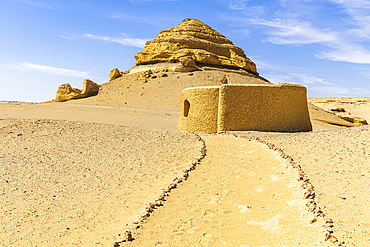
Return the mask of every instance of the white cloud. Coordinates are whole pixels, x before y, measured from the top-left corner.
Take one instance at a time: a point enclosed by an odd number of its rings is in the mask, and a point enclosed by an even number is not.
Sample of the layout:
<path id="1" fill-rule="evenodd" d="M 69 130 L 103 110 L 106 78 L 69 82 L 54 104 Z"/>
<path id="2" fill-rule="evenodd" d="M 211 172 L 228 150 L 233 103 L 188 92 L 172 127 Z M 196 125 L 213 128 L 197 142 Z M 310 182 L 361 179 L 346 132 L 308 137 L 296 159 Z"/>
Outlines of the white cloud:
<path id="1" fill-rule="evenodd" d="M 270 32 L 269 30 L 270 37 L 268 39 L 269 42 L 276 44 L 306 44 L 331 42 L 335 42 L 338 38 L 338 34 L 329 30 L 322 30 L 315 28 L 308 22 L 302 22 L 294 20 L 272 19 L 274 20 L 256 19 L 250 19 L 251 24 L 261 25 L 273 28 Z"/>
<path id="2" fill-rule="evenodd" d="M 59 36 L 61 37 L 68 40 L 74 40 L 78 37 L 77 36 L 71 35 L 68 36 L 64 35 Z"/>
<path id="3" fill-rule="evenodd" d="M 370 64 L 370 51 L 359 45 L 354 44 L 350 44 L 338 42 L 339 43 L 329 44 L 329 47 L 333 47 L 333 50 L 316 54 L 316 57 L 333 61 L 349 62 L 353 63 L 364 64 Z"/>
<path id="4" fill-rule="evenodd" d="M 101 36 L 90 34 L 83 34 L 84 37 L 91 39 L 102 40 L 104 41 L 117 43 L 126 46 L 132 46 L 142 48 L 144 47 L 147 40 L 141 39 L 124 37 L 118 38 L 114 38 L 105 36 Z M 125 36 L 126 36 L 126 34 L 122 34 Z"/>
<path id="5" fill-rule="evenodd" d="M 270 72 L 266 77 L 269 81 L 275 84 L 280 83 L 289 83 L 303 85 L 307 88 L 309 94 L 313 94 L 319 96 L 325 95 L 325 97 L 340 97 L 351 96 L 362 95 L 370 93 L 370 91 L 362 88 L 356 88 L 344 87 L 327 81 L 321 78 L 315 77 L 316 76 L 300 73 L 288 73 Z"/>
<path id="6" fill-rule="evenodd" d="M 350 88 L 338 86 L 313 86 L 308 89 L 319 93 L 320 94 L 327 95 L 331 95 L 328 97 L 341 97 L 345 96 L 352 95 L 354 94 L 354 90 L 351 90 Z"/>
<path id="7" fill-rule="evenodd" d="M 336 85 L 335 84 L 328 82 L 327 83 L 324 79 L 315 77 L 315 76 L 305 74 L 297 73 L 289 73 L 288 75 L 299 80 L 300 84 L 305 85 L 318 83 L 317 84 L 331 85 L 330 86 Z"/>
<path id="8" fill-rule="evenodd" d="M 367 94 L 370 94 L 370 91 L 368 89 L 358 88 L 353 88 L 353 90 L 357 95 L 357 93 L 360 94 L 365 94 L 363 93 Z"/>
<path id="9" fill-rule="evenodd" d="M 240 10 L 237 15 L 231 16 L 222 15 L 222 17 L 235 22 L 243 23 L 248 26 L 253 25 L 263 27 L 267 36 L 264 40 L 271 43 L 281 45 L 303 45 L 316 44 L 321 45 L 321 49 L 314 52 L 317 58 L 335 61 L 363 64 L 370 64 L 370 49 L 368 49 L 370 41 L 370 0 L 327 0 L 335 6 L 330 10 L 330 14 L 336 14 L 342 17 L 333 20 L 328 16 L 325 20 L 319 21 L 321 17 L 327 17 L 315 13 L 323 10 L 320 14 L 325 14 L 321 3 L 310 0 L 297 1 L 295 0 L 279 0 L 278 5 L 274 4 L 263 6 L 246 6 L 246 1 L 239 1 L 228 6 L 232 10 Z M 253 12 L 252 9 L 262 9 L 265 11 Z"/>
<path id="10" fill-rule="evenodd" d="M 270 81 L 274 83 L 289 83 L 300 84 L 306 86 L 319 85 L 332 86 L 336 86 L 336 85 L 330 82 L 328 82 L 321 78 L 316 77 L 312 75 L 310 75 L 303 73 L 289 73 L 273 72 L 269 72 L 271 73 L 267 76 Z"/>
<path id="11" fill-rule="evenodd" d="M 82 78 L 86 78 L 91 77 L 89 73 L 91 72 L 84 72 L 75 70 L 60 68 L 58 68 L 50 66 L 36 64 L 25 62 L 21 62 L 23 63 L 8 64 L 5 66 L 12 69 L 31 70 L 37 71 L 54 75 L 60 75 L 74 77 Z"/>
<path id="12" fill-rule="evenodd" d="M 339 5 L 350 17 L 347 21 L 350 25 L 353 25 L 353 29 L 349 30 L 350 34 L 358 38 L 363 38 L 370 39 L 370 1 L 366 0 L 353 0 L 349 1 L 337 0 L 328 0 Z"/>
<path id="13" fill-rule="evenodd" d="M 55 6 L 49 5 L 51 4 L 44 2 L 46 1 L 36 0 L 15 0 L 15 1 L 24 3 L 37 7 L 51 9 L 55 9 Z"/>
<path id="14" fill-rule="evenodd" d="M 111 13 L 111 18 L 116 19 L 118 19 L 128 21 L 132 21 L 141 23 L 145 23 L 150 24 L 157 23 L 157 20 L 152 18 L 142 17 L 137 16 L 128 14 L 117 13 L 113 13 L 112 15 Z"/>
<path id="15" fill-rule="evenodd" d="M 246 3 L 250 1 L 248 0 L 243 0 L 241 1 L 235 2 L 235 1 L 229 4 L 229 8 L 233 10 L 245 10 L 247 9 L 246 5 L 248 4 Z"/>

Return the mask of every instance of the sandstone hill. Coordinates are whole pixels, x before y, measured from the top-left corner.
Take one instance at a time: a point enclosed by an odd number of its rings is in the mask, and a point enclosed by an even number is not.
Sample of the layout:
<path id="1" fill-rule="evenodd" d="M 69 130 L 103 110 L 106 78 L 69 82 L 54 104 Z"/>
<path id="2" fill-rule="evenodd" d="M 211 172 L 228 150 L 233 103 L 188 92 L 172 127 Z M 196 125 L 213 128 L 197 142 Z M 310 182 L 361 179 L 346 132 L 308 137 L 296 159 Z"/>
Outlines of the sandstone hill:
<path id="1" fill-rule="evenodd" d="M 117 68 L 111 71 L 109 81 L 100 86 L 98 95 L 69 102 L 73 104 L 95 104 L 126 107 L 131 108 L 139 108 L 158 112 L 175 113 L 180 112 L 181 92 L 184 88 L 206 86 L 217 86 L 225 83 L 236 84 L 271 84 L 268 80 L 258 75 L 255 63 L 246 57 L 243 50 L 235 45 L 224 36 L 199 20 L 191 19 L 185 19 L 182 23 L 175 27 L 160 32 L 156 39 L 147 42 L 142 51 L 135 55 L 136 65 L 130 71 L 120 72 Z M 330 126 L 354 126 L 355 124 L 309 103 L 310 118 L 314 125 L 324 128 Z"/>
<path id="2" fill-rule="evenodd" d="M 160 31 L 156 39 L 147 42 L 143 50 L 135 56 L 137 65 L 141 65 L 165 62 L 179 62 L 182 58 L 187 57 L 194 60 L 195 63 L 245 69 L 253 74 L 257 74 L 256 64 L 247 58 L 242 49 L 236 46 L 224 36 L 207 25 L 198 20 L 192 19 L 185 19 L 182 23 L 175 27 L 166 30 Z"/>

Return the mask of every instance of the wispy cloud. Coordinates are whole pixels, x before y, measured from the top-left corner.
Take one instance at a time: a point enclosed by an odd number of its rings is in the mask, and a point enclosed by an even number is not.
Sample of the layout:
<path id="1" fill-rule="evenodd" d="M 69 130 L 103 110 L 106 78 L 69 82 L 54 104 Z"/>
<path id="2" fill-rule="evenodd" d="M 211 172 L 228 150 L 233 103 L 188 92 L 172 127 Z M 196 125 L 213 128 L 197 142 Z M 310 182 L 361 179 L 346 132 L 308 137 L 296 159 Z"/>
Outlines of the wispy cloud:
<path id="1" fill-rule="evenodd" d="M 354 0 L 350 1 L 342 0 L 326 0 L 334 5 L 332 10 L 343 17 L 337 18 L 341 23 L 335 22 L 331 22 L 329 17 L 328 21 L 320 20 L 320 15 L 314 10 L 322 8 L 320 4 L 313 1 L 304 1 L 282 0 L 278 1 L 278 6 L 275 6 L 276 2 L 270 6 L 249 5 L 249 1 L 241 1 L 243 0 L 229 4 L 229 8 L 234 11 L 237 11 L 237 15 L 228 15 L 224 14 L 223 17 L 231 21 L 236 22 L 243 23 L 248 26 L 253 25 L 263 27 L 266 35 L 264 40 L 271 43 L 281 45 L 300 45 L 317 44 L 321 45 L 321 49 L 316 51 L 315 56 L 321 59 L 354 63 L 366 64 L 370 64 L 370 49 L 368 49 L 370 41 L 370 0 Z M 263 9 L 263 11 L 256 12 L 252 9 Z M 321 17 L 326 16 L 324 12 Z"/>
<path id="2" fill-rule="evenodd" d="M 112 13 L 110 17 L 114 19 L 118 19 L 128 21 L 132 21 L 136 22 L 143 23 L 151 24 L 159 22 L 156 19 L 152 18 L 137 16 L 129 14 L 116 13 Z"/>
<path id="3" fill-rule="evenodd" d="M 310 87 L 310 90 L 323 94 L 330 95 L 330 97 L 341 97 L 350 95 L 354 95 L 354 91 L 347 87 L 337 86 L 314 86 Z"/>
<path id="4" fill-rule="evenodd" d="M 273 83 L 289 83 L 300 84 L 306 86 L 320 85 L 323 86 L 323 85 L 328 86 L 336 86 L 334 83 L 328 82 L 325 80 L 312 75 L 310 75 L 303 73 L 289 73 L 273 72 L 269 72 L 271 73 L 267 76 L 269 80 Z"/>
<path id="5" fill-rule="evenodd" d="M 30 70 L 37 71 L 50 74 L 53 75 L 58 75 L 74 77 L 82 78 L 86 78 L 91 77 L 90 72 L 88 71 L 86 72 L 68 69 L 54 67 L 50 66 L 31 63 L 25 62 L 21 62 L 23 63 L 7 64 L 5 66 L 12 69 Z"/>
<path id="6" fill-rule="evenodd" d="M 250 19 L 250 23 L 253 24 L 266 26 L 273 28 L 268 32 L 270 35 L 268 41 L 275 44 L 308 44 L 319 43 L 334 42 L 338 40 L 339 35 L 336 33 L 329 30 L 322 30 L 315 28 L 308 22 L 302 22 L 295 20 L 291 20 L 275 19 L 271 20 L 261 19 Z"/>
<path id="7" fill-rule="evenodd" d="M 321 84 L 330 86 L 334 86 L 335 84 L 328 82 L 321 78 L 318 78 L 314 76 L 306 74 L 298 73 L 289 73 L 287 74 L 293 78 L 297 78 L 300 83 L 300 84 L 304 85 L 315 84 Z"/>
<path id="8" fill-rule="evenodd" d="M 170 13 L 166 12 L 156 11 L 156 12 L 149 15 L 147 14 L 137 14 L 137 15 L 125 13 L 119 13 L 115 12 L 110 14 L 110 18 L 117 19 L 130 22 L 145 23 L 145 24 L 154 25 L 158 26 L 162 28 L 168 28 L 169 23 L 174 23 L 178 24 L 179 20 L 183 17 L 178 16 L 176 13 Z"/>
<path id="9" fill-rule="evenodd" d="M 126 34 L 121 34 L 126 37 L 124 37 L 114 38 L 105 36 L 101 36 L 90 34 L 84 34 L 82 35 L 86 38 L 98 40 L 102 40 L 103 41 L 117 43 L 126 46 L 132 46 L 142 48 L 144 47 L 147 40 L 134 38 L 128 38 Z"/>
<path id="10" fill-rule="evenodd" d="M 275 84 L 280 83 L 289 83 L 303 85 L 308 89 L 308 95 L 312 94 L 320 96 L 325 95 L 325 97 L 341 97 L 348 96 L 363 95 L 370 92 L 367 92 L 367 90 L 362 88 L 352 88 L 339 85 L 325 80 L 321 78 L 315 76 L 302 73 L 287 73 L 275 72 L 271 72 L 265 76 L 269 81 Z"/>
<path id="11" fill-rule="evenodd" d="M 330 51 L 322 52 L 315 55 L 317 57 L 321 59 L 325 59 L 333 61 L 338 61 L 355 63 L 362 64 L 370 64 L 370 50 L 367 49 L 360 45 L 356 44 L 351 44 L 344 42 L 336 42 L 338 43 L 329 44 L 328 46 L 334 48 Z"/>
<path id="12" fill-rule="evenodd" d="M 25 3 L 33 6 L 43 8 L 50 9 L 54 9 L 57 7 L 54 5 L 50 5 L 52 4 L 45 2 L 47 1 L 35 0 L 15 0 L 13 1 Z"/>
<path id="13" fill-rule="evenodd" d="M 248 0 L 243 0 L 239 1 L 234 1 L 229 4 L 229 8 L 233 10 L 245 10 L 247 9 L 246 5 L 248 4 L 246 3 L 250 1 Z"/>
<path id="14" fill-rule="evenodd" d="M 74 40 L 79 37 L 76 36 L 74 35 L 65 34 L 67 35 L 60 35 L 60 37 L 64 38 L 62 39 L 70 40 Z"/>

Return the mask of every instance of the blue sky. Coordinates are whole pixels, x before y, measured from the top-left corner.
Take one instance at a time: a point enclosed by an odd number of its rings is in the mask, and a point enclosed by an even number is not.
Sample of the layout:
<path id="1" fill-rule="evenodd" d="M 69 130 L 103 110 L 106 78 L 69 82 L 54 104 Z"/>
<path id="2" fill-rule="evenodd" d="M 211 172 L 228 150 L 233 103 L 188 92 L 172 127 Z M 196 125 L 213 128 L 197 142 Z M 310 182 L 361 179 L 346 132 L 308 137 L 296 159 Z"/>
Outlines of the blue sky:
<path id="1" fill-rule="evenodd" d="M 244 50 L 245 54 L 256 63 L 259 74 L 274 83 L 284 82 L 301 84 L 307 87 L 309 97 L 370 97 L 370 0 L 278 0 L 274 1 L 240 0 L 231 1 L 219 0 L 194 1 L 190 0 L 133 0 L 121 1 L 109 0 L 101 1 L 83 0 L 79 1 L 33 0 L 1 0 L 0 13 L 0 100 L 11 100 L 41 102 L 55 98 L 55 92 L 60 84 L 69 83 L 74 87 L 81 88 L 83 80 L 88 78 L 100 84 L 108 81 L 110 71 L 116 67 L 124 71 L 135 65 L 134 55 L 141 51 L 146 41 L 154 39 L 160 30 L 167 29 L 177 25 L 185 18 L 195 18 L 207 24 L 224 35 Z"/>

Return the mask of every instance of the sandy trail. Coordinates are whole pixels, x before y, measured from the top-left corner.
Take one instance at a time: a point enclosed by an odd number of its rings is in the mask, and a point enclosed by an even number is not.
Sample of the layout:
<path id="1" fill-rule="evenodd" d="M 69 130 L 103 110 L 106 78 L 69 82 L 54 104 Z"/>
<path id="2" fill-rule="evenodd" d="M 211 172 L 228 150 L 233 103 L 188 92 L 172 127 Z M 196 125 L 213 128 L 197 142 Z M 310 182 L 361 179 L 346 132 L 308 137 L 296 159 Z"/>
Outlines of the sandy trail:
<path id="1" fill-rule="evenodd" d="M 326 215 L 334 220 L 334 234 L 341 242 L 344 241 L 346 246 L 370 246 L 370 239 L 369 235 L 370 223 L 370 210 L 369 206 L 370 190 L 370 145 L 369 141 L 370 135 L 370 126 L 362 126 L 342 129 L 302 133 L 277 133 L 239 132 L 240 135 L 251 137 L 257 137 L 271 143 L 284 150 L 284 152 L 292 156 L 295 162 L 299 164 L 308 176 L 315 187 L 316 195 L 316 201 L 323 210 Z"/>
<path id="2" fill-rule="evenodd" d="M 327 246 L 328 242 L 324 242 L 324 231 L 322 219 L 313 224 L 309 223 L 313 216 L 307 209 L 300 184 L 296 179 L 297 173 L 288 162 L 262 144 L 231 136 L 206 135 L 201 137 L 206 141 L 207 151 L 206 157 L 196 169 L 190 173 L 190 178 L 172 192 L 163 206 L 155 210 L 134 236 L 137 239 L 132 242 L 120 244 L 124 246 L 264 246 Z"/>
<path id="3" fill-rule="evenodd" d="M 151 131 L 134 128 L 112 125 L 49 120 L 26 120 L 18 121 L 13 119 L 0 121 L 4 127 L 0 129 L 0 246 L 110 246 L 119 239 L 127 224 L 134 220 L 147 202 L 153 201 L 163 188 L 169 184 L 175 176 L 179 176 L 199 154 L 201 143 L 191 134 L 160 130 Z"/>

